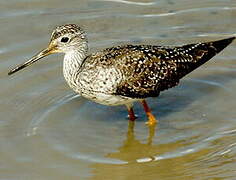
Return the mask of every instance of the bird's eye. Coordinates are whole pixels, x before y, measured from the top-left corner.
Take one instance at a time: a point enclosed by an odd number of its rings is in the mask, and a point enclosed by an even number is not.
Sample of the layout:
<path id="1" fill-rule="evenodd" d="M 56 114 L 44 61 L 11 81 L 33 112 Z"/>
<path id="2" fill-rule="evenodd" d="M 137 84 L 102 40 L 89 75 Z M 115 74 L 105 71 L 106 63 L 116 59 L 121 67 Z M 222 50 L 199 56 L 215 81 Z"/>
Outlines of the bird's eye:
<path id="1" fill-rule="evenodd" d="M 62 39 L 61 37 L 61 42 L 66 43 L 70 40 L 69 39 L 68 37 L 63 37 Z"/>

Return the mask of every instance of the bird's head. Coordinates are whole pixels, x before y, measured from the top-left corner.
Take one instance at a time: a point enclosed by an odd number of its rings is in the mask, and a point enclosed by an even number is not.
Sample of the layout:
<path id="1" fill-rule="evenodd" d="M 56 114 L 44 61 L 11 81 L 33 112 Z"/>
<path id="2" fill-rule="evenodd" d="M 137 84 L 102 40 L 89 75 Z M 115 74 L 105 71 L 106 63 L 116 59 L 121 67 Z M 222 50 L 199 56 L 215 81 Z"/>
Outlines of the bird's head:
<path id="1" fill-rule="evenodd" d="M 87 38 L 85 33 L 78 25 L 74 24 L 65 24 L 67 25 L 62 25 L 55 28 L 55 29 L 52 33 L 50 41 L 48 47 L 44 49 L 30 59 L 24 63 L 17 66 L 9 71 L 8 75 L 10 75 L 30 65 L 44 57 L 55 53 L 66 53 L 74 51 L 79 51 L 77 52 L 85 53 L 87 50 Z"/>

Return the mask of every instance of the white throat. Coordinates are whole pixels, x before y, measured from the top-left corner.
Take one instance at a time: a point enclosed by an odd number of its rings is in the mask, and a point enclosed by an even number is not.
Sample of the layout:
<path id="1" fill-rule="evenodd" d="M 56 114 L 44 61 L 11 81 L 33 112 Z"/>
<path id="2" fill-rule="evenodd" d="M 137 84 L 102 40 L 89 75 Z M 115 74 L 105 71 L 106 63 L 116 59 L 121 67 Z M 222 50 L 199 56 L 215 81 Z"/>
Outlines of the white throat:
<path id="1" fill-rule="evenodd" d="M 77 85 L 77 77 L 78 73 L 83 61 L 86 57 L 86 52 L 82 51 L 69 51 L 68 53 L 67 51 L 64 57 L 63 66 L 63 74 L 67 82 L 71 88 L 75 90 Z"/>

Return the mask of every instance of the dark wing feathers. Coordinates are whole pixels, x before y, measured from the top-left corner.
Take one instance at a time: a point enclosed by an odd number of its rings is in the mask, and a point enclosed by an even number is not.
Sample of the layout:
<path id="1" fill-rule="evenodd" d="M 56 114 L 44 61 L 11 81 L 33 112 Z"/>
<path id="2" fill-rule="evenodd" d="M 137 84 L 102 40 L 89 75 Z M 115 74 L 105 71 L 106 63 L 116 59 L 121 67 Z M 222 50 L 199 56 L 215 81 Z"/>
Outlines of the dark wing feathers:
<path id="1" fill-rule="evenodd" d="M 160 92 L 166 89 L 176 86 L 181 78 L 209 60 L 218 53 L 222 50 L 233 41 L 235 37 L 206 43 L 191 44 L 172 48 L 168 47 L 154 46 L 147 46 L 143 45 L 135 46 L 129 45 L 124 47 L 126 50 L 126 56 L 123 56 L 122 61 L 119 65 L 124 70 L 125 78 L 121 81 L 116 90 L 115 94 L 135 98 L 142 98 L 158 96 Z M 126 65 L 130 63 L 130 67 Z"/>

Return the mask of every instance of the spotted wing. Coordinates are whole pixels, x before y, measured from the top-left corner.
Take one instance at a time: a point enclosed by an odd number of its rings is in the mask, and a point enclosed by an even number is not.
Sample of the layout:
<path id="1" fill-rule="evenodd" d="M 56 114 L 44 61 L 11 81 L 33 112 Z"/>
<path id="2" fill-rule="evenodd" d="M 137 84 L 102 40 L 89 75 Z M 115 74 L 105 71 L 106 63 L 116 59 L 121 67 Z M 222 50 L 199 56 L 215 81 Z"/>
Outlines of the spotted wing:
<path id="1" fill-rule="evenodd" d="M 158 96 L 160 92 L 169 88 L 176 86 L 181 78 L 195 69 L 206 62 L 222 50 L 236 38 L 232 37 L 234 38 L 230 38 L 212 42 L 205 43 L 191 44 L 173 48 L 168 47 L 152 46 L 130 46 L 129 48 L 132 53 L 138 56 L 124 56 L 123 61 L 120 61 L 124 63 L 120 65 L 124 71 L 123 73 L 125 77 L 120 83 L 117 87 L 115 94 L 135 98 L 142 98 Z"/>

